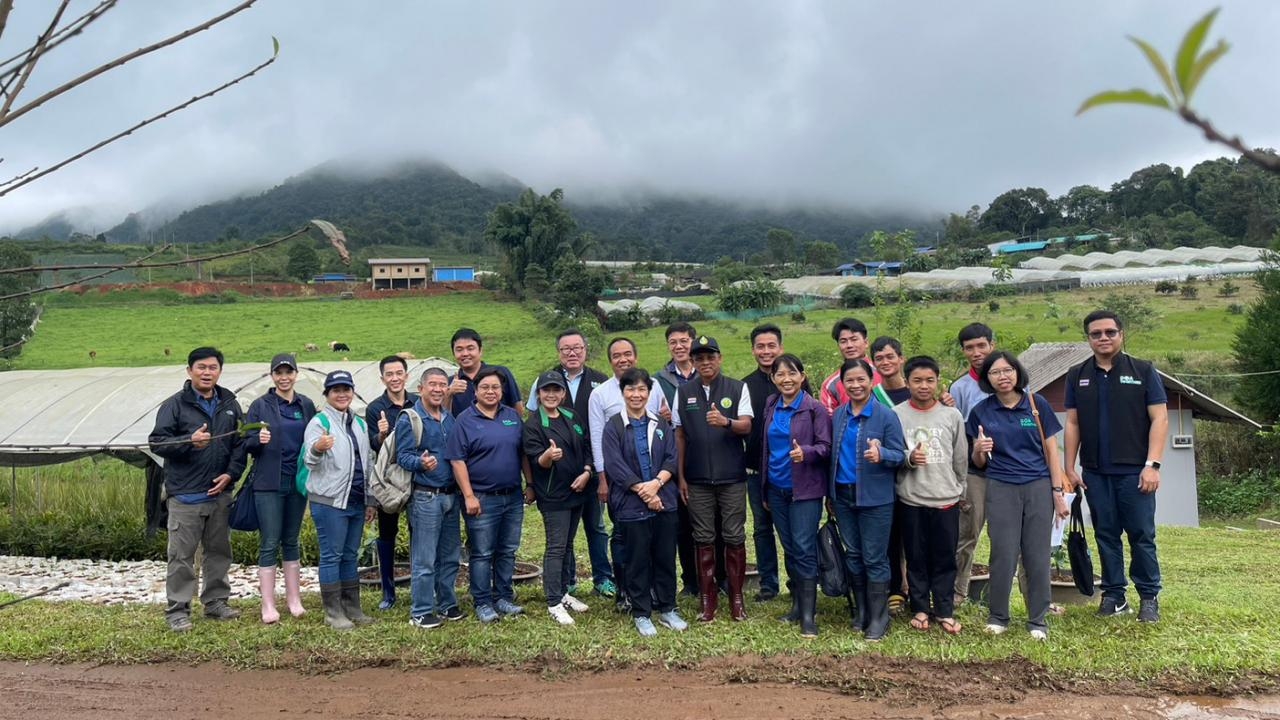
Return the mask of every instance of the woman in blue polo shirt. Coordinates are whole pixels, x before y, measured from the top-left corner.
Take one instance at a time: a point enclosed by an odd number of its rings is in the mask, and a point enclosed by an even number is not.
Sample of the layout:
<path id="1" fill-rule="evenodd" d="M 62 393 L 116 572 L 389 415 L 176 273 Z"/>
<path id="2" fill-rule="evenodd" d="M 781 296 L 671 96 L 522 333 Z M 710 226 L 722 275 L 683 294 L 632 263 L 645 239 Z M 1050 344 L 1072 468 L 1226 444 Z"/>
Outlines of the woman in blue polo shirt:
<path id="1" fill-rule="evenodd" d="M 853 621 L 855 631 L 862 631 L 868 641 L 880 641 L 889 629 L 888 599 L 891 574 L 888 549 L 896 492 L 896 469 L 905 460 L 905 440 L 899 419 L 891 408 L 871 398 L 873 370 L 864 359 L 846 360 L 841 369 L 841 380 L 850 400 L 838 406 L 833 419 L 829 512 L 833 511 L 845 546 L 845 561 L 856 603 Z"/>
<path id="2" fill-rule="evenodd" d="M 1033 640 L 1047 639 L 1047 616 L 1050 605 L 1050 542 L 1054 515 L 1064 518 L 1070 514 L 1063 495 L 1063 479 L 1057 443 L 1051 440 L 1063 429 L 1048 402 L 1042 396 L 1024 393 L 1030 378 L 1015 356 L 1004 350 L 988 355 L 979 373 L 979 388 L 992 395 L 971 409 L 965 429 L 972 442 L 972 460 L 979 469 L 984 469 L 988 481 L 985 506 L 991 547 L 990 556 L 989 615 L 986 632 L 999 635 L 1008 628 L 1010 592 L 1020 555 L 1025 569 L 1028 618 L 1027 627 Z"/>
<path id="3" fill-rule="evenodd" d="M 519 547 L 523 521 L 524 499 L 521 489 L 523 454 L 523 428 L 520 417 L 511 407 L 502 404 L 503 380 L 498 366 L 486 366 L 474 376 L 475 403 L 456 415 L 454 430 L 448 437 L 444 457 L 451 462 L 455 480 L 463 497 L 468 540 L 470 589 L 479 621 L 489 624 L 505 616 L 522 614 L 524 609 L 515 603 L 513 580 L 516 552 Z"/>

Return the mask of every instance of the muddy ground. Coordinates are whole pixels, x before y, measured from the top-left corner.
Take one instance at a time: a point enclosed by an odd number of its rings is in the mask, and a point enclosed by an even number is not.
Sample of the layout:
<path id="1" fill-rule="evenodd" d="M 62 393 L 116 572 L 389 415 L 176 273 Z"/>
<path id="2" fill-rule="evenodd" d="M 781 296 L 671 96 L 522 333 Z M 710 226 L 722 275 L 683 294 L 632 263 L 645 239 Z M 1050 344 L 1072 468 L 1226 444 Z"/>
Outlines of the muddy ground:
<path id="1" fill-rule="evenodd" d="M 639 670 L 565 675 L 473 668 L 431 670 L 367 669 L 331 675 L 306 675 L 291 671 L 239 671 L 211 665 L 92 666 L 0 663 L 0 718 L 75 718 L 140 720 L 217 717 L 232 720 L 318 716 L 326 718 L 568 718 L 616 720 L 674 718 L 923 718 L 991 720 L 1034 717 L 1038 720 L 1132 718 L 1157 720 L 1280 719 L 1280 696 L 1226 699 L 1161 695 L 1091 694 L 1059 689 L 1022 689 L 1014 684 L 1024 681 L 1011 676 L 1003 691 L 999 675 L 973 683 L 994 693 L 960 691 L 951 697 L 928 692 L 913 698 L 912 687 L 931 687 L 888 672 L 880 680 L 901 687 L 869 700 L 835 690 L 773 682 L 743 682 L 739 670 L 709 668 L 697 671 Z"/>

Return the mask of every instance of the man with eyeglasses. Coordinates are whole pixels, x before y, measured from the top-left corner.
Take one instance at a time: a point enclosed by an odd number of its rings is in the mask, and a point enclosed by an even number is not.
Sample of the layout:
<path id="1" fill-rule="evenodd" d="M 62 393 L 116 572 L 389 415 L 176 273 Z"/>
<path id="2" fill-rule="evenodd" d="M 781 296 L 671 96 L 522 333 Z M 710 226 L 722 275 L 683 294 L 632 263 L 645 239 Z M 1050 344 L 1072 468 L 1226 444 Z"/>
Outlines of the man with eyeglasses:
<path id="1" fill-rule="evenodd" d="M 380 361 L 380 379 L 385 388 L 383 393 L 367 405 L 365 417 L 371 449 L 376 453 L 381 451 L 386 440 L 395 430 L 397 422 L 402 412 L 413 407 L 419 400 L 417 395 L 406 390 L 408 375 L 408 365 L 406 360 L 396 355 L 389 355 Z M 395 550 L 399 524 L 399 513 L 387 513 L 380 506 L 377 513 L 378 521 L 378 538 L 375 545 L 378 559 L 382 599 L 379 605 L 380 610 L 389 610 L 396 605 L 395 572 Z"/>
<path id="2" fill-rule="evenodd" d="M 665 337 L 671 360 L 661 369 L 653 373 L 653 377 L 669 407 L 674 401 L 676 391 L 695 376 L 695 370 L 690 353 L 696 333 L 695 328 L 687 322 L 676 322 L 666 328 Z"/>
<path id="3" fill-rule="evenodd" d="M 1167 395 L 1154 365 L 1123 352 L 1124 333 L 1121 318 L 1109 310 L 1096 310 L 1085 317 L 1083 327 L 1094 355 L 1068 372 L 1064 404 L 1067 409 L 1064 465 L 1070 483 L 1085 490 L 1102 567 L 1102 599 L 1097 615 L 1106 618 L 1128 613 L 1122 532 L 1128 536 L 1131 558 L 1129 573 L 1140 596 L 1138 621 L 1156 623 L 1159 619 L 1158 595 L 1162 585 L 1155 540 L 1155 493 L 1159 487 L 1161 463 L 1168 432 Z M 1083 469 L 1083 480 L 1076 470 L 1077 456 Z"/>
<path id="4" fill-rule="evenodd" d="M 570 328 L 560 333 L 555 340 L 559 362 L 551 371 L 562 374 L 568 387 L 569 407 L 576 418 L 580 418 L 591 438 L 589 408 L 590 398 L 594 390 L 609 379 L 605 374 L 586 365 L 589 345 L 581 330 Z M 582 517 L 582 527 L 587 540 L 588 551 L 592 567 L 593 586 L 596 593 L 605 597 L 615 597 L 617 590 L 608 554 L 609 535 L 604 525 L 604 504 L 593 494 L 585 502 Z M 526 407 L 530 413 L 538 410 L 536 381 L 530 390 Z M 571 539 L 568 560 L 571 577 L 576 577 L 576 562 Z M 572 584 L 567 593 L 573 594 Z"/>

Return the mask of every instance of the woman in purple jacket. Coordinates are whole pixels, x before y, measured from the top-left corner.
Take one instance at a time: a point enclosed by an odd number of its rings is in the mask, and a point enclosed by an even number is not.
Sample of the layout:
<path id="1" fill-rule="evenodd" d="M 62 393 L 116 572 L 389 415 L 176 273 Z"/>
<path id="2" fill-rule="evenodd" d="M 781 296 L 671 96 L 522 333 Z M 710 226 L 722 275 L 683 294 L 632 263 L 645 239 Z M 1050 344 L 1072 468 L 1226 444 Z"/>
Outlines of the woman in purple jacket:
<path id="1" fill-rule="evenodd" d="M 802 637 L 817 637 L 816 611 L 818 566 L 817 541 L 827 483 L 828 463 L 831 447 L 831 420 L 823 405 L 803 389 L 806 378 L 801 360 L 793 354 L 783 354 L 773 364 L 772 379 L 779 392 L 769 397 L 763 413 L 764 430 L 761 463 L 766 502 L 783 547 L 785 564 L 792 598 L 792 610 L 783 620 L 800 623 Z"/>
<path id="2" fill-rule="evenodd" d="M 626 551 L 626 592 L 631 601 L 633 619 L 639 633 L 646 638 L 657 634 L 650 615 L 656 609 L 659 623 L 677 632 L 687 629 L 687 624 L 676 611 L 676 580 L 675 561 L 678 526 L 677 512 L 678 490 L 674 478 L 676 467 L 676 447 L 674 433 L 668 422 L 646 411 L 653 382 L 645 369 L 633 368 L 622 373 L 618 380 L 624 402 L 623 411 L 607 420 L 602 432 L 601 447 L 609 489 L 608 504 L 610 513 L 621 530 Z"/>

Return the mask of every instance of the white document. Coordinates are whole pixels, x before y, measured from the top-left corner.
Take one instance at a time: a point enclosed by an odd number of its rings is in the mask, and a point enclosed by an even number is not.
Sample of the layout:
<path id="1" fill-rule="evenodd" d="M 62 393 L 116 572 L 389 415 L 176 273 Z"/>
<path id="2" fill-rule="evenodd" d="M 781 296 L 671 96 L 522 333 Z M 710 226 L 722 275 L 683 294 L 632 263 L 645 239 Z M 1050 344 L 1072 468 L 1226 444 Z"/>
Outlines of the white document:
<path id="1" fill-rule="evenodd" d="M 1063 543 L 1064 533 L 1070 518 L 1057 518 L 1056 513 L 1051 534 L 1051 547 L 1060 547 Z M 1064 499 L 1068 508 L 1072 506 L 1075 497 L 1075 493 L 1064 493 Z"/>

